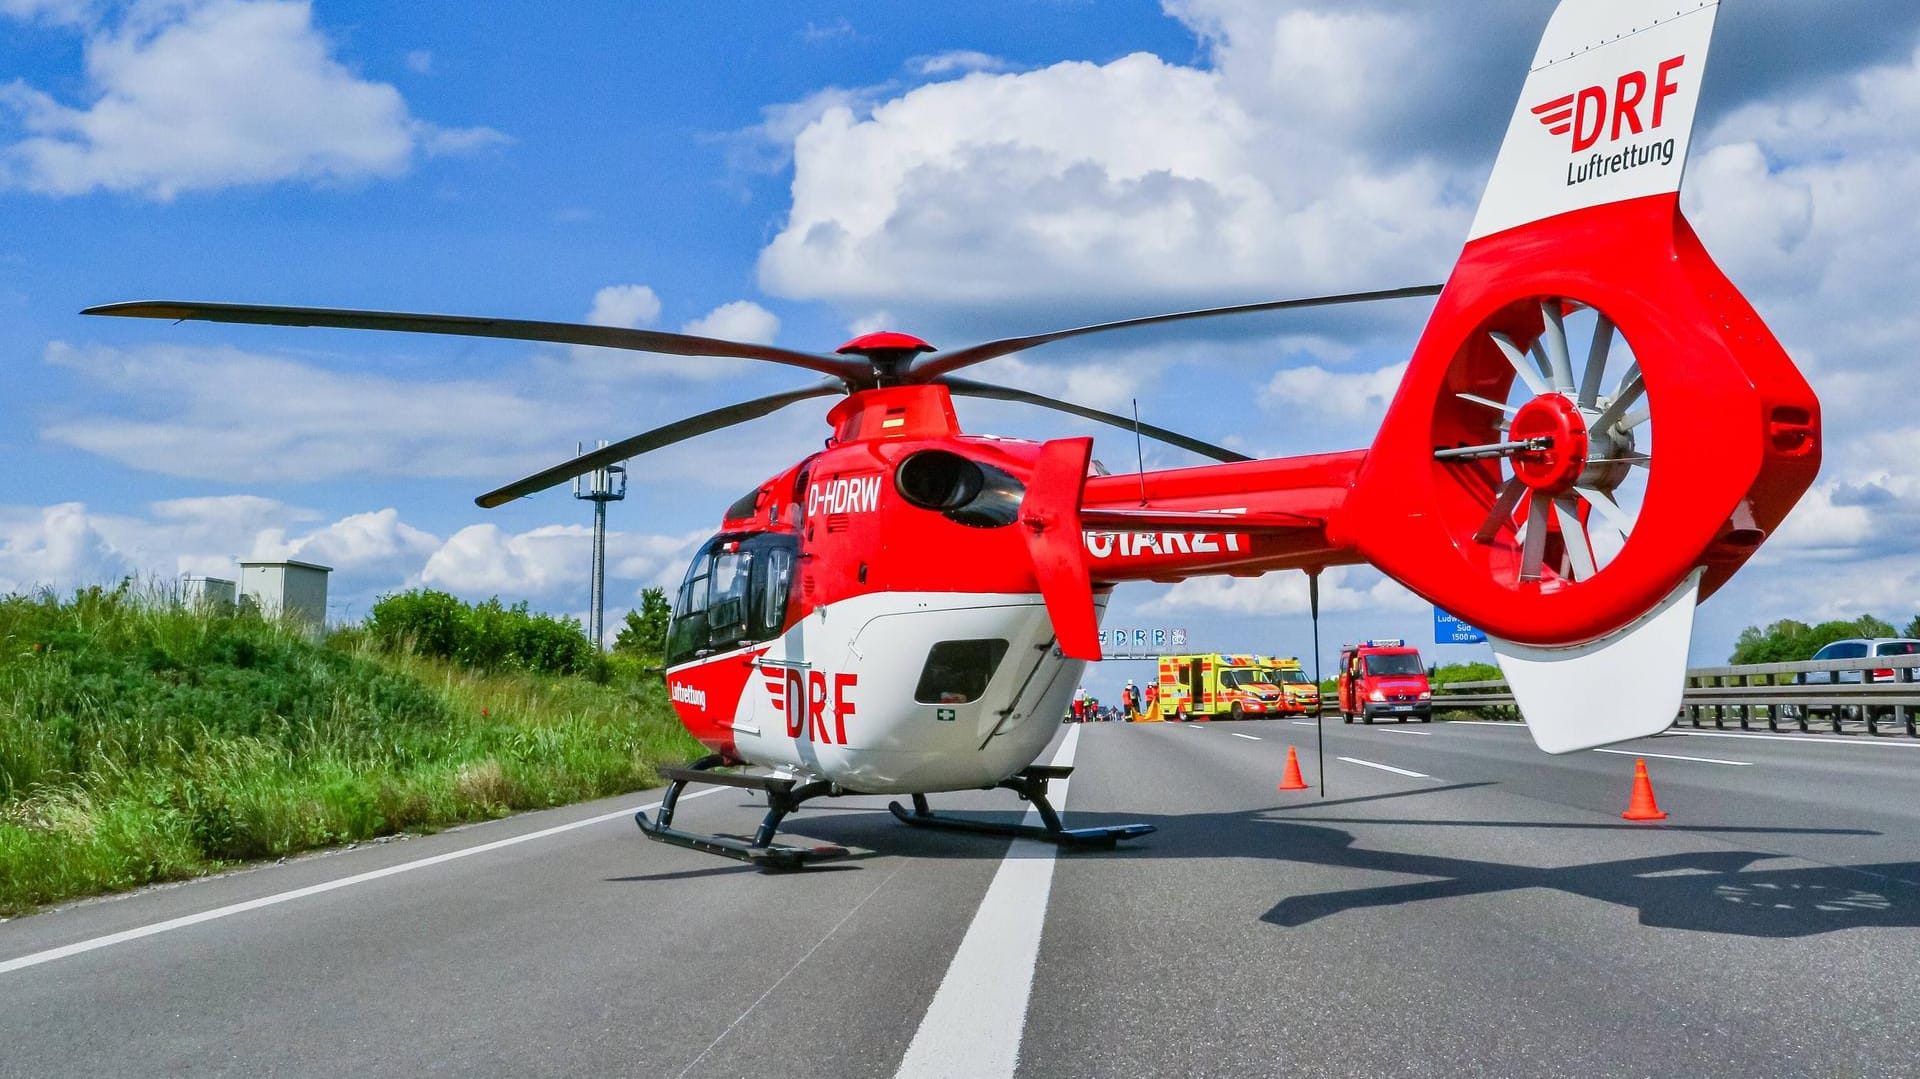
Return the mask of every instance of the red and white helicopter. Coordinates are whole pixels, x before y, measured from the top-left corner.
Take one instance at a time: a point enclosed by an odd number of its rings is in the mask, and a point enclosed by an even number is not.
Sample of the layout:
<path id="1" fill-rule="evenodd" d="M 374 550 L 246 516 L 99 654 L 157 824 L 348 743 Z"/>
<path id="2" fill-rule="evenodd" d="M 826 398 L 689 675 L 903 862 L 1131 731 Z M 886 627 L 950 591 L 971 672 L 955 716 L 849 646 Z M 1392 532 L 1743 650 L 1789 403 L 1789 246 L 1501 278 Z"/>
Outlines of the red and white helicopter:
<path id="1" fill-rule="evenodd" d="M 1419 595 L 1485 629 L 1539 747 L 1557 753 L 1657 733 L 1676 715 L 1695 606 L 1742 566 L 1815 478 L 1820 460 L 1819 402 L 1759 317 L 1708 256 L 1679 210 L 1678 194 L 1718 0 L 1563 0 L 1547 28 L 1464 250 L 1446 285 L 1191 311 L 1000 340 L 945 353 L 906 333 L 867 333 L 828 355 L 636 329 L 414 314 L 176 302 L 117 303 L 88 313 L 483 336 L 770 361 L 827 375 L 825 382 L 707 412 L 613 444 L 479 497 L 490 508 L 650 450 L 745 422 L 809 398 L 836 396 L 827 446 L 739 498 L 688 570 L 671 621 L 666 683 L 682 722 L 712 753 L 673 779 L 657 820 L 638 819 L 650 837 L 783 868 L 846 854 L 841 848 L 775 845 L 779 820 L 810 797 L 848 793 L 912 795 L 908 823 L 1034 835 L 1064 844 L 1111 845 L 1150 826 L 1064 830 L 1044 798 L 1052 769 L 1032 765 L 1053 736 L 1085 662 L 1099 658 L 1098 621 L 1115 584 L 1371 563 Z M 1033 404 L 1132 429 L 1127 418 L 957 376 L 966 367 L 1059 340 L 1133 326 L 1238 313 L 1435 294 L 1438 302 L 1371 448 L 1260 461 L 1152 426 L 1138 430 L 1221 463 L 1123 477 L 1094 474 L 1087 437 L 1035 442 L 962 433 L 951 402 L 954 394 Z M 752 840 L 698 835 L 671 826 L 678 793 L 695 778 L 764 789 L 771 809 Z M 932 814 L 927 793 L 1007 787 L 1036 803 L 1046 827 L 1020 829 Z M 773 778 L 710 772 L 741 763 L 775 769 Z"/>

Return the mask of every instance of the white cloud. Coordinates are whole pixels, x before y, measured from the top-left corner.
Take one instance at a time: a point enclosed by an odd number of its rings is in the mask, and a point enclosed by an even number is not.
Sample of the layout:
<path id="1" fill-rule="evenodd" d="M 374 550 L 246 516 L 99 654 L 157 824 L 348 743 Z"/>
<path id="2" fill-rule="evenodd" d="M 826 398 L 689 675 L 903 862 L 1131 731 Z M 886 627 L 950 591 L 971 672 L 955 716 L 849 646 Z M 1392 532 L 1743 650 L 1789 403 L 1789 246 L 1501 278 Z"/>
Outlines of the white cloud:
<path id="1" fill-rule="evenodd" d="M 116 28 L 93 31 L 86 42 L 86 72 L 91 101 L 74 108 L 19 80 L 0 88 L 0 106 L 15 111 L 28 135 L 0 155 L 0 183 L 45 194 L 76 195 L 103 189 L 169 200 L 182 192 L 291 180 L 338 181 L 397 176 L 407 171 L 418 152 L 462 152 L 504 140 L 485 128 L 443 129 L 414 118 L 393 86 L 360 79 L 333 57 L 333 45 L 313 24 L 310 4 L 285 0 L 214 0 L 137 8 Z M 75 5 L 39 5 L 43 10 L 73 10 Z"/>
<path id="2" fill-rule="evenodd" d="M 1372 371 L 1337 373 L 1315 365 L 1288 368 L 1275 373 L 1262 392 L 1262 402 L 1267 408 L 1311 411 L 1345 421 L 1376 419 L 1383 415 L 1405 376 L 1408 364 L 1402 361 Z"/>
<path id="3" fill-rule="evenodd" d="M 772 344 L 778 333 L 781 322 L 776 315 L 752 301 L 740 300 L 721 305 L 704 316 L 684 324 L 681 332 L 692 335 L 759 344 Z"/>
<path id="4" fill-rule="evenodd" d="M 422 49 L 410 50 L 403 59 L 408 70 L 416 74 L 426 75 L 434 73 L 434 58 L 431 51 Z"/>
<path id="5" fill-rule="evenodd" d="M 1446 266 L 1464 234 L 1471 203 L 1458 193 L 1457 174 L 1415 155 L 1381 164 L 1348 142 L 1337 123 L 1316 128 L 1292 114 L 1277 115 L 1229 76 L 1136 53 L 1104 65 L 1072 61 L 1021 74 L 983 74 L 922 86 L 868 108 L 855 103 L 829 107 L 795 136 L 792 205 L 785 227 L 760 254 L 761 286 L 778 295 L 831 301 L 857 313 L 891 305 L 930 307 L 1075 301 L 1142 307 L 1188 300 L 1211 302 L 1429 279 Z M 1329 20 L 1315 44 L 1324 63 L 1343 64 L 1377 46 L 1385 32 L 1367 20 Z"/>
<path id="6" fill-rule="evenodd" d="M 907 63 L 908 69 L 921 77 L 930 77 L 979 71 L 994 72 L 1007 70 L 1011 65 L 1003 59 L 976 50 L 953 50 L 934 55 L 911 58 Z"/>
<path id="7" fill-rule="evenodd" d="M 1311 611 L 1308 577 L 1303 572 L 1275 572 L 1257 578 L 1197 577 L 1179 582 L 1159 598 L 1142 605 L 1140 611 L 1156 613 L 1220 613 L 1253 616 L 1305 615 Z M 1333 567 L 1323 572 L 1320 591 L 1322 612 L 1369 610 L 1412 611 L 1426 607 L 1425 601 L 1368 567 Z"/>
<path id="8" fill-rule="evenodd" d="M 639 328 L 651 325 L 661 312 L 661 302 L 654 290 L 645 285 L 625 284 L 604 287 L 596 292 L 586 320 L 593 325 L 627 328 Z"/>
<path id="9" fill-rule="evenodd" d="M 255 538 L 250 558 L 264 560 L 293 558 L 328 565 L 336 570 L 350 572 L 384 569 L 395 570 L 402 576 L 415 572 L 423 561 L 442 546 L 437 536 L 401 522 L 397 509 L 389 508 L 376 511 L 354 514 L 293 539 L 287 538 L 284 529 L 262 530 Z"/>
<path id="10" fill-rule="evenodd" d="M 0 16 L 61 26 L 87 26 L 93 21 L 99 6 L 96 0 L 0 0 Z"/>
<path id="11" fill-rule="evenodd" d="M 63 591 L 87 584 L 109 584 L 140 569 L 102 534 L 81 503 L 65 503 L 36 510 L 10 509 L 0 513 L 0 593 L 25 593 L 44 586 Z"/>
<path id="12" fill-rule="evenodd" d="M 513 535 L 491 523 L 462 528 L 428 557 L 420 579 L 426 584 L 474 598 L 498 594 L 509 597 L 551 597 L 586 586 L 591 572 L 591 528 L 577 525 L 548 525 Z M 632 592 L 637 596 L 641 588 L 676 584 L 692 543 L 705 538 L 656 536 L 610 531 L 607 537 L 607 561 L 610 579 L 638 581 Z"/>
<path id="13" fill-rule="evenodd" d="M 376 475 L 498 478 L 551 454 L 556 431 L 565 433 L 583 421 L 578 409 L 560 400 L 533 400 L 502 385 L 473 381 L 410 381 L 374 375 L 340 373 L 289 360 L 223 347 L 152 346 L 131 348 L 75 347 L 56 342 L 47 349 L 46 363 L 78 371 L 89 383 L 134 401 L 133 413 L 95 413 L 53 422 L 41 429 L 43 437 L 148 471 L 223 481 L 306 480 Z"/>

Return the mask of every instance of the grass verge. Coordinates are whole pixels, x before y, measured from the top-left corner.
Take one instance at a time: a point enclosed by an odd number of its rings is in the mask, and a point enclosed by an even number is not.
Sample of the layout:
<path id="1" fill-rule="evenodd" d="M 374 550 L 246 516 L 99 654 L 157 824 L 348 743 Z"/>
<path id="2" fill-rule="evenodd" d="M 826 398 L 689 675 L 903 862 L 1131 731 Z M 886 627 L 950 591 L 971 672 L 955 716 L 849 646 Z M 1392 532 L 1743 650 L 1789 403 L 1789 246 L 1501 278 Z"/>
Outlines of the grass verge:
<path id="1" fill-rule="evenodd" d="M 255 617 L 198 612 L 152 598 L 90 588 L 63 602 L 48 594 L 0 599 L 0 915 L 24 913 L 46 903 L 210 872 L 240 862 L 405 831 L 417 831 L 656 786 L 656 765 L 685 761 L 700 751 L 673 717 L 658 678 L 633 675 L 604 681 L 512 671 L 482 672 L 408 655 L 387 655 L 347 637 L 329 646 Z"/>

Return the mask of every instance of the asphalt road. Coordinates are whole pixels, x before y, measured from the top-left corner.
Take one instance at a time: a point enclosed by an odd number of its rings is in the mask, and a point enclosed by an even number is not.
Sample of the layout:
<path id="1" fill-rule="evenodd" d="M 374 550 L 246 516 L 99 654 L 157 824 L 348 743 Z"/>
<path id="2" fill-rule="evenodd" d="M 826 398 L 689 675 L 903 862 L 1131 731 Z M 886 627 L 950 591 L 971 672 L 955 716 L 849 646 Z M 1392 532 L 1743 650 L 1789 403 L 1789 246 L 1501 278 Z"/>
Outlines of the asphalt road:
<path id="1" fill-rule="evenodd" d="M 1067 727 L 1057 745 L 1077 767 L 1064 796 L 1069 825 L 1150 821 L 1160 831 L 1111 853 L 1055 853 L 1041 845 L 904 828 L 874 798 L 822 802 L 791 819 L 786 834 L 858 847 L 858 859 L 782 876 L 643 840 L 628 817 L 649 796 L 579 806 L 84 904 L 0 924 L 0 1075 L 645 1075 L 649 1076 L 1920 1075 L 1920 744 L 1901 739 L 1666 735 L 1627 748 L 1646 756 L 1667 822 L 1625 823 L 1632 754 L 1541 755 L 1514 725 L 1326 726 L 1327 791 L 1276 792 L 1289 743 L 1317 782 L 1312 726 L 1270 722 Z M 677 824 L 720 831 L 749 831 L 761 811 L 743 791 L 713 789 L 682 806 Z M 1011 794 L 936 796 L 937 808 L 1018 811 Z"/>

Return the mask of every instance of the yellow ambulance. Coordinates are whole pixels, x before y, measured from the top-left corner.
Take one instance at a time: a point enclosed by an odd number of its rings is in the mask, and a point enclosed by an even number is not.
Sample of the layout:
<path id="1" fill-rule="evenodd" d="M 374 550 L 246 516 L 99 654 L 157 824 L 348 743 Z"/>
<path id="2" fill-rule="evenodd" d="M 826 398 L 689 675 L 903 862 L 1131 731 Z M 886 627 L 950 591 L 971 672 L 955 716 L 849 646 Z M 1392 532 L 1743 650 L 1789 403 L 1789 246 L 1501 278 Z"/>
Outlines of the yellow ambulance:
<path id="1" fill-rule="evenodd" d="M 1298 669 L 1298 661 L 1258 655 L 1213 653 L 1164 656 L 1158 658 L 1158 679 L 1155 686 L 1159 715 L 1172 721 L 1258 718 L 1305 709 L 1290 705 L 1282 673 L 1288 663 Z"/>

